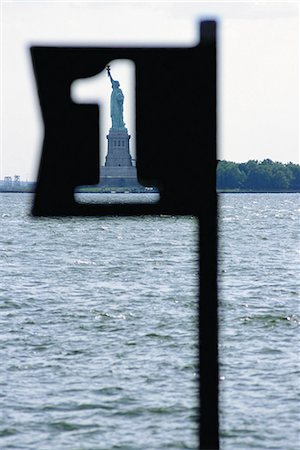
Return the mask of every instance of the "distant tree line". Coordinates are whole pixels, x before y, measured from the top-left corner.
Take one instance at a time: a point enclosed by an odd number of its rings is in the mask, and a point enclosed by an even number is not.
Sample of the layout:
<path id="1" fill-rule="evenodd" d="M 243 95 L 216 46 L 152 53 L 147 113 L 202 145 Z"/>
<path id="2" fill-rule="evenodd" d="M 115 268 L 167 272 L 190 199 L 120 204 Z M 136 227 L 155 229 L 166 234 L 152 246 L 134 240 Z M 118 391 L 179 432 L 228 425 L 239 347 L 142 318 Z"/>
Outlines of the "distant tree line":
<path id="1" fill-rule="evenodd" d="M 300 191 L 300 165 L 290 162 L 286 164 L 278 162 L 274 162 L 268 158 L 262 161 L 252 160 L 245 163 L 238 163 L 222 160 L 218 162 L 217 171 L 217 189 L 221 190 L 275 191 Z"/>

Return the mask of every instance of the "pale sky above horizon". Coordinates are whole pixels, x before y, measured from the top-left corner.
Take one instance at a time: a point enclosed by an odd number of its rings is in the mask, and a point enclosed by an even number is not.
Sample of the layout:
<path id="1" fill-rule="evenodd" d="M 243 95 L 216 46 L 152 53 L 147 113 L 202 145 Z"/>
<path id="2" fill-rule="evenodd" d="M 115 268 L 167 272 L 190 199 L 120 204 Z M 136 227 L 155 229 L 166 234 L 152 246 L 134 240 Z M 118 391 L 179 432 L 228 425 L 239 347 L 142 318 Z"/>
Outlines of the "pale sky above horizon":
<path id="1" fill-rule="evenodd" d="M 299 2 L 201 2 L 132 2 L 18 1 L 9 1 L 1 0 L 1 34 L 0 107 L 1 142 L 0 177 L 20 175 L 22 180 L 35 180 L 43 137 L 43 129 L 29 54 L 29 45 L 141 45 L 191 46 L 198 41 L 198 22 L 206 18 L 215 18 L 219 23 L 218 44 L 218 158 L 240 162 L 255 159 L 261 160 L 269 158 L 275 161 L 299 163 Z M 78 81 L 71 94 L 76 101 L 101 101 L 106 120 L 103 125 L 105 134 L 110 126 L 108 103 L 112 87 L 102 74 L 84 82 Z M 134 117 L 132 105 L 134 67 L 115 62 L 113 66 L 113 76 L 120 81 L 125 98 L 125 121 L 130 134 L 134 134 Z M 189 87 L 183 86 L 189 96 Z M 132 142 L 134 148 L 134 136 Z"/>

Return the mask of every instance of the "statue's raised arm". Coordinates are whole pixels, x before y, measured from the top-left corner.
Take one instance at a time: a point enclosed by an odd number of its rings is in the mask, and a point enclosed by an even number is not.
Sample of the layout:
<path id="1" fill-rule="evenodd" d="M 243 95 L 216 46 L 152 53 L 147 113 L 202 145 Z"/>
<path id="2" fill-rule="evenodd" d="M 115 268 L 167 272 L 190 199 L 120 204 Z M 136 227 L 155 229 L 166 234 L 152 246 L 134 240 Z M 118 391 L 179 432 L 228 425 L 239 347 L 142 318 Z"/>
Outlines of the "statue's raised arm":
<path id="1" fill-rule="evenodd" d="M 111 75 L 110 70 L 110 65 L 107 65 L 106 68 L 108 75 L 108 76 L 110 79 L 112 86 L 113 88 L 113 83 L 114 81 Z"/>

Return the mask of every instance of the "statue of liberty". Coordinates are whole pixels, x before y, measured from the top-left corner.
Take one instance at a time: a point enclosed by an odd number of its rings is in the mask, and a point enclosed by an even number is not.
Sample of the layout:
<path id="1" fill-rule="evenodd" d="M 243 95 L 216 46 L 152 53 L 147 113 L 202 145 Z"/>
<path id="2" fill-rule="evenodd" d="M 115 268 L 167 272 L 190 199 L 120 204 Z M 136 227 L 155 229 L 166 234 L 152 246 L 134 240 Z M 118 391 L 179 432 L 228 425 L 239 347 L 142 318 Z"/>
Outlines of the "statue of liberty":
<path id="1" fill-rule="evenodd" d="M 119 81 L 113 79 L 110 72 L 110 67 L 109 64 L 106 68 L 109 77 L 112 85 L 112 90 L 110 102 L 110 113 L 112 121 L 112 130 L 125 130 L 125 124 L 123 120 L 123 110 L 124 96 L 122 90 L 120 89 L 120 85 Z"/>

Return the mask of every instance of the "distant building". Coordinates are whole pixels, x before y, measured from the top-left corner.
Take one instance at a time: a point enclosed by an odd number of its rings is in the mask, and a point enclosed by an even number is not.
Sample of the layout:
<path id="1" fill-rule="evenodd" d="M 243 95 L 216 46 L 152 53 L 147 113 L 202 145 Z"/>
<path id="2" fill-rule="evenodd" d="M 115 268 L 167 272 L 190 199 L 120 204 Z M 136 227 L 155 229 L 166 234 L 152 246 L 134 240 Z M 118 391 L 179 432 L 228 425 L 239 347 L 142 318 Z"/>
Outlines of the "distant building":
<path id="1" fill-rule="evenodd" d="M 0 180 L 0 191 L 3 192 L 34 192 L 36 183 L 35 182 L 21 181 L 21 177 L 18 175 L 14 175 L 14 177 L 9 176 L 5 176 L 3 180 Z"/>
<path id="2" fill-rule="evenodd" d="M 4 179 L 4 188 L 7 189 L 12 188 L 12 177 L 10 176 L 5 176 Z"/>
<path id="3" fill-rule="evenodd" d="M 13 183 L 15 188 L 20 187 L 20 176 L 18 175 L 14 175 L 14 181 Z"/>

